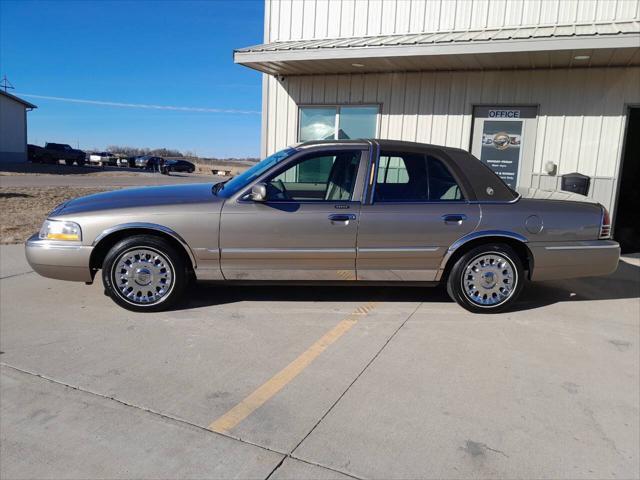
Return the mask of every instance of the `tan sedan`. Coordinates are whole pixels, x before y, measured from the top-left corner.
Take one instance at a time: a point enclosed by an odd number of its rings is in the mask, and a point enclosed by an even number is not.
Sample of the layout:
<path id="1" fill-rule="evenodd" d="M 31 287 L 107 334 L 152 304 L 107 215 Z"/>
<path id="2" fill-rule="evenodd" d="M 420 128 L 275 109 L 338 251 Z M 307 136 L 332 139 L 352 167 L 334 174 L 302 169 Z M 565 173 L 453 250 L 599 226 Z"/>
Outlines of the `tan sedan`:
<path id="1" fill-rule="evenodd" d="M 544 280 L 609 274 L 615 270 L 619 259 L 619 245 L 610 239 L 610 220 L 605 208 L 578 195 L 579 201 L 529 198 L 510 190 L 491 170 L 464 150 L 390 140 L 313 141 L 278 152 L 225 183 L 152 187 L 103 193 L 75 199 L 58 206 L 26 245 L 27 258 L 35 271 L 46 277 L 91 283 L 100 269 L 107 294 L 122 307 L 138 311 L 155 311 L 175 307 L 194 279 L 227 282 L 321 282 L 345 285 L 386 284 L 436 285 L 444 282 L 452 299 L 472 312 L 495 312 L 513 305 L 527 280 Z"/>

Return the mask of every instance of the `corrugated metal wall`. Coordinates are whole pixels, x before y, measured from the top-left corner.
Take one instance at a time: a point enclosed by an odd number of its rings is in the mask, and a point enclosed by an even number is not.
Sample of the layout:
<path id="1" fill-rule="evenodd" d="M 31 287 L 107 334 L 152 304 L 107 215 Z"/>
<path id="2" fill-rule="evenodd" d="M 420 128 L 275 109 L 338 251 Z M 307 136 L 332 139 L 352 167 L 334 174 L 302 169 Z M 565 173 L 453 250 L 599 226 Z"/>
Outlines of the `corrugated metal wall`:
<path id="1" fill-rule="evenodd" d="M 559 176 L 547 176 L 543 170 L 545 162 L 552 161 L 558 165 L 558 175 L 576 171 L 594 177 L 590 195 L 607 206 L 612 206 L 623 142 L 626 104 L 640 104 L 640 68 L 571 69 L 520 71 L 434 72 L 305 76 L 293 76 L 280 81 L 268 76 L 266 88 L 264 143 L 265 153 L 271 153 L 297 141 L 298 104 L 380 104 L 379 137 L 437 144 L 469 149 L 470 144 L 473 106 L 480 104 L 515 105 L 539 105 L 532 187 L 556 187 Z"/>
<path id="2" fill-rule="evenodd" d="M 635 0 L 391 0 L 266 0 L 265 17 L 265 42 L 298 39 L 330 38 L 358 36 L 491 28 L 509 26 L 591 22 L 634 19 L 640 16 L 640 2 Z"/>

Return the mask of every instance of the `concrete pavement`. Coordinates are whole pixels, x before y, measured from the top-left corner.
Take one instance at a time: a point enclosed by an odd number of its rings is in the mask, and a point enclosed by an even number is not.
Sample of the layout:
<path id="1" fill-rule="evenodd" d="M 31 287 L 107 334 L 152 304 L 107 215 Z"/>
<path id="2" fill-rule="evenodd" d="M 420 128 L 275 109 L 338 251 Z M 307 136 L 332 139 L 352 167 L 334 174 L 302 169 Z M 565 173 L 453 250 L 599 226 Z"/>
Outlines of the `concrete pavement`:
<path id="1" fill-rule="evenodd" d="M 226 287 L 199 284 L 186 309 L 156 314 L 137 314 L 120 309 L 102 294 L 100 282 L 90 286 L 44 279 L 29 271 L 20 246 L 1 246 L 0 251 L 0 478 L 319 478 L 638 478 L 640 474 L 640 269 L 637 260 L 623 261 L 613 277 L 529 285 L 516 312 L 487 316 L 471 315 L 449 301 L 440 289 L 396 288 Z M 258 392 L 267 391 L 266 400 L 222 435 L 206 428 Z M 350 322 L 309 364 L 304 362 L 315 344 L 346 321 Z M 302 366 L 292 378 L 277 375 L 293 364 Z"/>

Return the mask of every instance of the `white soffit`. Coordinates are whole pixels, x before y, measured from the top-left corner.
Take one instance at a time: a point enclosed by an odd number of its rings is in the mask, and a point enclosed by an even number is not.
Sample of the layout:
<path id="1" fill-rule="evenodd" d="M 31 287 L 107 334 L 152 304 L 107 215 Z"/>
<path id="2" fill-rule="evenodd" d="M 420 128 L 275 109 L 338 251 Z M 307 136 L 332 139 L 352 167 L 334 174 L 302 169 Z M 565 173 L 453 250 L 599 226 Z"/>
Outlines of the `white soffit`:
<path id="1" fill-rule="evenodd" d="M 234 62 L 271 74 L 301 74 L 407 70 L 517 68 L 635 65 L 640 64 L 640 21 L 615 22 L 508 28 L 485 30 L 405 34 L 331 39 L 301 40 L 269 43 L 235 50 Z"/>

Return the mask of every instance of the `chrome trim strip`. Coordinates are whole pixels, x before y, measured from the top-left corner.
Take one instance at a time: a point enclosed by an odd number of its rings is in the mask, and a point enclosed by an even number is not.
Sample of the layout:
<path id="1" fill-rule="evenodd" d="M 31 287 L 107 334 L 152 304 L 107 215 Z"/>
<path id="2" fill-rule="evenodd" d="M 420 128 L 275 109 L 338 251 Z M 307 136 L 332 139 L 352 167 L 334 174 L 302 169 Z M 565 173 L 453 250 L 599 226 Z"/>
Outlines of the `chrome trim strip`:
<path id="1" fill-rule="evenodd" d="M 437 274 L 435 280 L 439 281 L 443 275 L 447 263 L 453 253 L 459 248 L 470 241 L 480 238 L 487 237 L 504 237 L 519 241 L 524 243 L 528 243 L 528 239 L 520 234 L 512 232 L 499 230 L 485 230 L 483 231 L 479 231 L 473 232 L 462 237 L 455 241 L 448 249 L 442 260 Z"/>
<path id="2" fill-rule="evenodd" d="M 102 239 L 115 232 L 124 230 L 138 228 L 159 231 L 169 235 L 179 242 L 185 249 L 192 263 L 194 268 L 197 267 L 196 259 L 190 247 L 187 243 L 178 233 L 167 227 L 158 224 L 139 222 L 134 222 L 117 225 L 109 228 L 105 230 L 96 237 L 91 246 L 95 247 Z"/>
<path id="3" fill-rule="evenodd" d="M 83 245 L 79 243 L 62 243 L 44 239 L 40 239 L 37 233 L 31 237 L 25 242 L 26 247 L 33 248 L 39 248 L 55 250 L 81 250 L 84 248 L 92 248 L 92 247 Z"/>
<path id="4" fill-rule="evenodd" d="M 528 239 L 522 235 L 517 233 L 507 231 L 497 230 L 486 230 L 480 231 L 473 232 L 462 237 L 457 240 L 450 246 L 448 250 L 452 253 L 458 248 L 469 241 L 484 237 L 495 236 L 510 238 L 516 240 L 520 241 L 524 243 L 528 243 Z"/>
<path id="5" fill-rule="evenodd" d="M 433 252 L 438 250 L 442 247 L 409 247 L 387 248 L 380 248 L 358 247 L 357 250 L 358 252 L 369 253 L 384 253 L 407 252 Z"/>
<path id="6" fill-rule="evenodd" d="M 356 249 L 354 248 L 349 249 L 339 248 L 323 248 L 319 249 L 299 248 L 281 248 L 283 249 L 275 248 L 225 248 L 227 249 L 221 249 L 222 256 L 226 253 L 231 254 L 258 253 L 355 253 Z"/>
<path id="7" fill-rule="evenodd" d="M 584 245 L 562 246 L 549 246 L 543 247 L 547 250 L 572 250 L 595 249 L 604 249 L 619 248 L 619 245 L 615 244 L 616 245 Z"/>
<path id="8" fill-rule="evenodd" d="M 220 253 L 218 248 L 210 249 L 212 248 L 200 247 L 196 247 L 198 248 L 193 248 L 194 253 L 199 254 L 211 254 L 215 256 L 215 257 L 219 259 Z"/>

